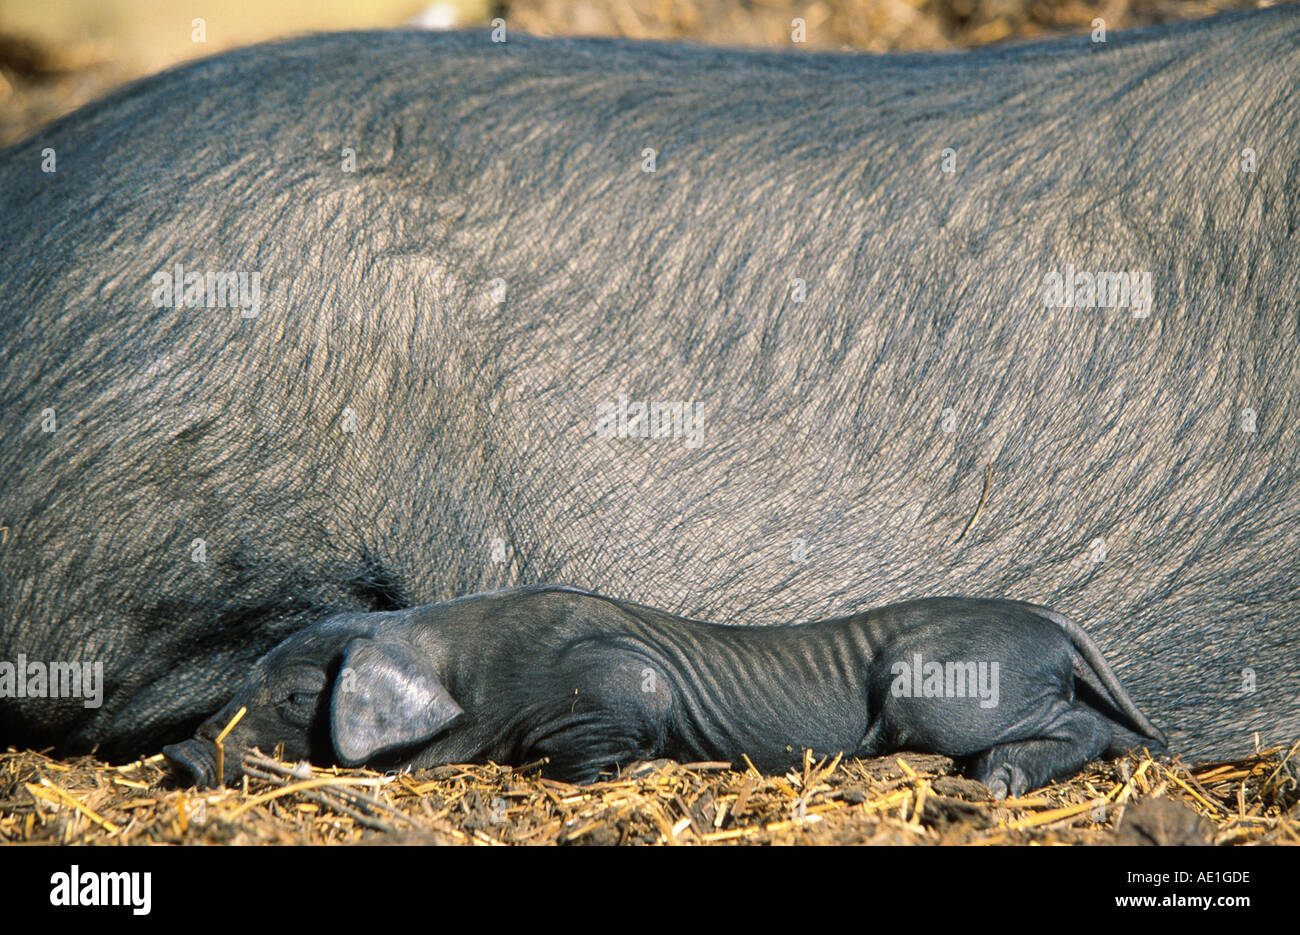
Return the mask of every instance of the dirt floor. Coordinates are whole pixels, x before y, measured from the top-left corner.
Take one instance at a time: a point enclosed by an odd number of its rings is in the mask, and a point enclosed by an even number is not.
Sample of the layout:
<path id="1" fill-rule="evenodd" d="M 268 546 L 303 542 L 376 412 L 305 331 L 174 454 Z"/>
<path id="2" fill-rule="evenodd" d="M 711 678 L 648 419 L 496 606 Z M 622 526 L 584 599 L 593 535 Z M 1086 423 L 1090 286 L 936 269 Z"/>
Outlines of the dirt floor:
<path id="1" fill-rule="evenodd" d="M 1108 31 L 1205 16 L 1221 11 L 1266 5 L 1252 0 L 813 0 L 616 0 L 515 0 L 501 4 L 509 26 L 537 34 L 625 35 L 636 38 L 684 38 L 721 45 L 791 45 L 792 19 L 803 19 L 806 31 L 803 43 L 806 48 L 833 49 L 849 48 L 876 52 L 933 50 L 1091 31 L 1093 20 L 1103 18 Z"/>
<path id="2" fill-rule="evenodd" d="M 363 770 L 317 769 L 256 755 L 241 787 L 204 791 L 177 788 L 160 756 L 116 768 L 88 758 L 60 761 L 30 751 L 0 753 L 0 843 L 91 844 L 675 844 L 1162 844 L 1233 845 L 1300 844 L 1300 746 L 1269 751 L 1235 762 L 1187 768 L 1176 760 L 1135 757 L 1095 765 L 1073 779 L 1013 800 L 993 801 L 984 785 L 961 777 L 946 757 L 917 754 L 862 760 L 812 762 L 779 777 L 731 770 L 726 764 L 645 763 L 610 781 L 580 787 L 542 779 L 536 767 L 452 766 L 388 775 Z"/>
<path id="3" fill-rule="evenodd" d="M 138 0 L 65 0 L 51 8 L 46 0 L 10 0 L 11 8 L 0 7 L 0 148 L 17 141 L 35 128 L 98 97 L 117 85 L 189 58 L 216 53 L 232 45 L 323 29 L 397 27 L 414 23 L 423 8 L 447 14 L 425 17 L 461 27 L 483 26 L 491 17 L 504 17 L 510 29 L 542 35 L 620 35 L 634 38 L 685 39 L 717 44 L 791 47 L 792 20 L 804 22 L 802 49 L 857 49 L 877 52 L 944 49 L 1087 32 L 1099 16 L 1111 30 L 1206 16 L 1219 11 L 1267 5 L 1263 0 L 812 0 L 465 0 L 373 0 L 369 3 L 319 3 L 305 8 L 299 0 L 216 0 L 206 12 L 211 34 L 201 43 L 190 41 L 190 13 L 179 19 L 163 0 L 150 0 L 143 15 Z"/>

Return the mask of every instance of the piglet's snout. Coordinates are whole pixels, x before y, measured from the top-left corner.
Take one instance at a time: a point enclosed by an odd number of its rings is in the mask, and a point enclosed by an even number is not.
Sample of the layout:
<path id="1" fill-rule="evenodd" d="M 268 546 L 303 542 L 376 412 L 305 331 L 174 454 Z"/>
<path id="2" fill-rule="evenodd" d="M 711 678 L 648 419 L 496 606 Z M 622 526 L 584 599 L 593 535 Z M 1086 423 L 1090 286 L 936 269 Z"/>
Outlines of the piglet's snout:
<path id="1" fill-rule="evenodd" d="M 196 738 L 177 744 L 165 746 L 162 752 L 182 782 L 201 788 L 216 786 L 216 764 L 215 747 L 211 742 Z"/>

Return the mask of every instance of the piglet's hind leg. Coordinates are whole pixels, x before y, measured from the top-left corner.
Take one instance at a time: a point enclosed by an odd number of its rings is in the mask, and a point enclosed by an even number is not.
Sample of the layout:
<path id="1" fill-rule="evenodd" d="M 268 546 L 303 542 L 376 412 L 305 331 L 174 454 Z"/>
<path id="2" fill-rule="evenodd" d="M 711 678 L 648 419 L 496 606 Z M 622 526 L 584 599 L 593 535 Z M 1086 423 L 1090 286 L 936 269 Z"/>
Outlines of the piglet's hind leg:
<path id="1" fill-rule="evenodd" d="M 1087 763 L 1100 757 L 1110 744 L 1111 734 L 1109 725 L 1099 714 L 1083 706 L 1060 702 L 1053 710 L 1051 719 L 1052 727 L 1041 736 L 999 744 L 978 755 L 971 766 L 970 775 L 990 788 L 996 798 L 1017 797 L 1032 788 L 1037 788 L 1057 778 L 1074 774 Z"/>

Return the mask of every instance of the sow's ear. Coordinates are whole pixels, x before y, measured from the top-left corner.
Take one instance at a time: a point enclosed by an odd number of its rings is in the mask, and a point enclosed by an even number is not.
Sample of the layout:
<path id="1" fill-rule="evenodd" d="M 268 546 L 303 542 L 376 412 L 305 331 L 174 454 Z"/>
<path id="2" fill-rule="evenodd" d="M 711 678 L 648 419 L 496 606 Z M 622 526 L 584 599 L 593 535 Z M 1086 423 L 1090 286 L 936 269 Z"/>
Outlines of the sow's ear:
<path id="1" fill-rule="evenodd" d="M 407 642 L 390 640 L 378 641 L 367 638 L 355 638 L 346 648 L 331 700 L 331 731 L 336 754 L 343 765 L 358 765 L 376 754 L 427 740 L 459 719 L 465 713 L 440 681 L 432 664 Z"/>

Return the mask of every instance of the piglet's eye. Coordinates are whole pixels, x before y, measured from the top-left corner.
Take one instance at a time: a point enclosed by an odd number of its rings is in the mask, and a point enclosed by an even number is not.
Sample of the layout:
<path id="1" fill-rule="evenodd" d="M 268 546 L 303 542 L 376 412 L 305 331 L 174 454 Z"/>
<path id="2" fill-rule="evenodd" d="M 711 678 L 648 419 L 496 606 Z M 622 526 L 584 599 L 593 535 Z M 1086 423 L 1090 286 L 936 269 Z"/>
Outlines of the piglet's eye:
<path id="1" fill-rule="evenodd" d="M 278 705 L 281 716 L 287 723 L 304 728 L 310 727 L 315 710 L 318 697 L 318 693 L 311 691 L 302 690 L 290 692 Z"/>
<path id="2" fill-rule="evenodd" d="M 299 706 L 303 705 L 314 706 L 316 697 L 325 687 L 325 677 L 320 671 L 304 668 L 285 671 L 272 687 L 274 702 L 276 706 L 290 705 Z"/>

